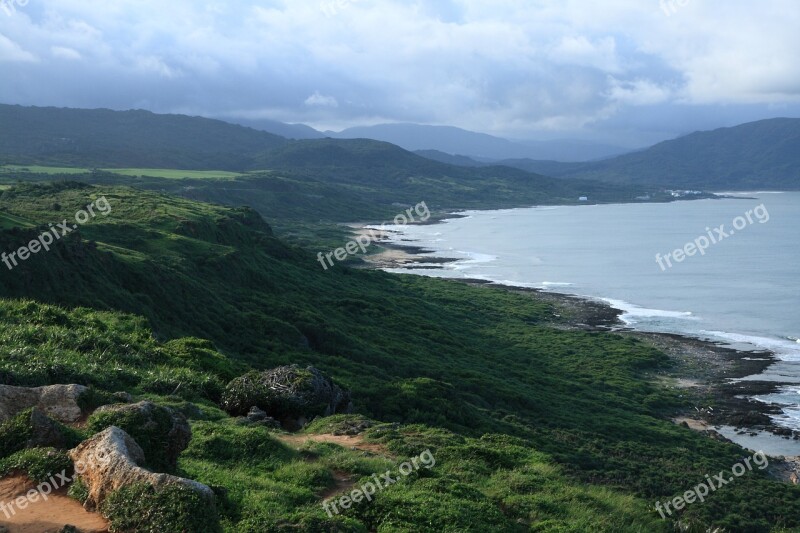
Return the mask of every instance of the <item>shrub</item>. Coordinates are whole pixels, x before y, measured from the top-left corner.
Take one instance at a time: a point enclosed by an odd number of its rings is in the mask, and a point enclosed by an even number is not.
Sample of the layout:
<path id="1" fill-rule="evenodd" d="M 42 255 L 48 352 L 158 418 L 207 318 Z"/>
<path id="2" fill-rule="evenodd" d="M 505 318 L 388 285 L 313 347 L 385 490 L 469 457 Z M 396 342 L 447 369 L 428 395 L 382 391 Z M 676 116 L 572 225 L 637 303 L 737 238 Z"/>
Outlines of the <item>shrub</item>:
<path id="1" fill-rule="evenodd" d="M 221 531 L 219 520 L 215 507 L 202 495 L 188 487 L 177 484 L 168 485 L 158 490 L 148 484 L 134 484 L 122 488 L 110 494 L 101 505 L 100 510 L 111 522 L 113 530 L 140 533 L 166 533 L 203 532 L 216 533 Z"/>
<path id="2" fill-rule="evenodd" d="M 68 477 L 72 477 L 73 463 L 65 452 L 58 451 L 52 448 L 33 448 L 20 451 L 0 461 L 0 478 L 16 471 L 27 474 L 29 478 L 37 482 L 44 482 L 57 473 L 64 471 Z"/>

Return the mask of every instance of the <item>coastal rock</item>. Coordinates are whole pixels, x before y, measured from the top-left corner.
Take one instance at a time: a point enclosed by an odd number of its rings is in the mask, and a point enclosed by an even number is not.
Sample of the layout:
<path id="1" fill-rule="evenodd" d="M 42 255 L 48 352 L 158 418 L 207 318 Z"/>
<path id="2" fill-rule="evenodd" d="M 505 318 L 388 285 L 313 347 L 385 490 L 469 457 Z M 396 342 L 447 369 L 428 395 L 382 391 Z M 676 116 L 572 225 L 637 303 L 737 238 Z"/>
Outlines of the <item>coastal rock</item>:
<path id="1" fill-rule="evenodd" d="M 187 448 L 191 439 L 191 429 L 185 416 L 181 413 L 167 407 L 160 406 L 148 401 L 143 401 L 135 404 L 119 404 L 102 406 L 95 411 L 89 421 L 89 427 L 98 430 L 111 425 L 121 426 L 142 441 L 142 445 L 149 453 L 147 458 L 150 464 L 163 464 L 172 471 L 177 466 L 177 459 L 181 452 Z"/>
<path id="2" fill-rule="evenodd" d="M 54 385 L 32 388 L 18 387 L 6 385 L 0 385 L 0 422 L 4 422 L 25 410 L 35 407 L 51 418 L 63 423 L 74 423 L 82 417 L 83 413 L 79 405 L 79 397 L 89 389 L 85 386 L 74 384 L 68 385 Z"/>
<path id="3" fill-rule="evenodd" d="M 112 426 L 86 440 L 68 453 L 70 457 L 76 465 L 81 464 L 82 468 L 76 467 L 76 475 L 87 488 L 88 496 L 83 506 L 90 511 L 97 509 L 109 494 L 125 486 L 140 483 L 150 484 L 157 490 L 171 484 L 183 485 L 198 493 L 207 499 L 211 506 L 214 501 L 214 494 L 208 486 L 195 481 L 162 473 L 154 473 L 141 467 L 145 460 L 144 452 L 132 437 L 116 426 Z"/>
<path id="4" fill-rule="evenodd" d="M 336 413 L 348 413 L 351 408 L 351 396 L 349 391 L 343 389 L 313 366 L 302 370 L 297 364 L 277 368 L 263 372 L 251 372 L 233 380 L 228 384 L 222 397 L 221 406 L 225 411 L 234 416 L 247 415 L 254 406 L 281 422 L 284 427 L 291 430 L 302 428 L 308 420 L 318 416 L 329 416 Z"/>
<path id="5" fill-rule="evenodd" d="M 769 416 L 760 412 L 753 410 L 745 413 L 737 413 L 728 417 L 726 422 L 730 425 L 740 428 L 767 427 L 771 425 L 771 420 Z"/>

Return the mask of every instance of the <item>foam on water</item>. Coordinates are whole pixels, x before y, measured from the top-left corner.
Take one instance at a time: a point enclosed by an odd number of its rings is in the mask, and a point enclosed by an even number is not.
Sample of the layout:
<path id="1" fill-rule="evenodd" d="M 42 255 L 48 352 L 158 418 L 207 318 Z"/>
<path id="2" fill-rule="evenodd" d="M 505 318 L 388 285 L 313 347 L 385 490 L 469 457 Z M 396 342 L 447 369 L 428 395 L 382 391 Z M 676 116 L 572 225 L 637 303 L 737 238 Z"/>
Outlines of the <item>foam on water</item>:
<path id="1" fill-rule="evenodd" d="M 767 337 L 726 332 L 716 331 L 702 331 L 699 332 L 710 337 L 719 339 L 737 344 L 744 344 L 775 353 L 778 358 L 784 361 L 795 362 L 800 362 L 800 346 L 796 340 L 771 338 Z"/>
<path id="2" fill-rule="evenodd" d="M 643 318 L 669 318 L 683 320 L 694 320 L 696 318 L 691 311 L 674 311 L 646 308 L 621 300 L 609 298 L 600 298 L 600 300 L 605 302 L 615 308 L 624 311 L 620 319 L 628 325 L 633 325 L 641 322 Z"/>

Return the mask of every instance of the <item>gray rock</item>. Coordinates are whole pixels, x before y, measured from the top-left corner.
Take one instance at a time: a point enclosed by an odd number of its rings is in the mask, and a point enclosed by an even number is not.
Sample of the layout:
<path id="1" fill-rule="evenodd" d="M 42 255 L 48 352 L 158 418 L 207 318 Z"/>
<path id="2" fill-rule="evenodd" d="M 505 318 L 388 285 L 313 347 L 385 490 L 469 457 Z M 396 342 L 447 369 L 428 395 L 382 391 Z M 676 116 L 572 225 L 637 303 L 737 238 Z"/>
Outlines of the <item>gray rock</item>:
<path id="1" fill-rule="evenodd" d="M 18 387 L 6 385 L 0 385 L 0 422 L 4 422 L 29 408 L 36 407 L 48 416 L 62 423 L 75 423 L 82 417 L 83 413 L 78 403 L 79 397 L 89 389 L 81 385 L 71 384 L 69 385 L 55 385 L 32 388 Z"/>
<path id="2" fill-rule="evenodd" d="M 27 444 L 27 448 L 46 447 L 50 447 L 62 449 L 67 447 L 67 441 L 62 429 L 59 425 L 37 408 L 34 408 L 31 412 L 31 417 L 30 421 L 32 429 L 32 435 Z"/>
<path id="3" fill-rule="evenodd" d="M 134 404 L 124 404 L 108 405 L 98 408 L 94 413 L 113 413 L 119 415 L 137 414 L 141 429 L 151 432 L 160 428 L 163 424 L 162 420 L 167 418 L 169 422 L 168 427 L 163 428 L 166 433 L 166 437 L 162 439 L 165 443 L 163 450 L 159 450 L 169 467 L 173 469 L 177 466 L 177 459 L 181 452 L 187 448 L 191 439 L 191 429 L 186 418 L 183 414 L 168 407 L 159 406 L 149 401 L 144 401 Z M 128 431 L 134 431 L 130 427 Z"/>
<path id="4" fill-rule="evenodd" d="M 277 368 L 263 372 L 251 372 L 233 380 L 227 386 L 222 398 L 221 405 L 224 410 L 234 416 L 249 415 L 254 406 L 277 420 L 287 429 L 298 429 L 304 426 L 308 420 L 318 416 L 327 416 L 337 413 L 346 413 L 351 411 L 351 395 L 349 391 L 342 388 L 313 366 L 302 370 L 297 364 Z"/>
<path id="5" fill-rule="evenodd" d="M 86 440 L 68 453 L 70 457 L 76 465 L 76 475 L 88 489 L 88 497 L 84 505 L 87 510 L 96 510 L 108 495 L 122 487 L 138 483 L 147 483 L 153 486 L 156 490 L 170 484 L 182 484 L 207 498 L 210 505 L 214 505 L 214 493 L 208 486 L 195 481 L 166 474 L 151 472 L 139 466 L 145 462 L 144 452 L 131 436 L 117 426 L 112 426 Z"/>

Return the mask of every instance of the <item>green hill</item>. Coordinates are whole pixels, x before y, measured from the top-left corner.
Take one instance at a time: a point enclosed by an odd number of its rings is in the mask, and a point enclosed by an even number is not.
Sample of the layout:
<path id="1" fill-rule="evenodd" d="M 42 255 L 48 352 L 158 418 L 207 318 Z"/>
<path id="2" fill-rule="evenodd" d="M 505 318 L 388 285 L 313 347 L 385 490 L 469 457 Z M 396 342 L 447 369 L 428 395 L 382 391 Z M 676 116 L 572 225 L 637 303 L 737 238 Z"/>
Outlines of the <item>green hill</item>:
<path id="1" fill-rule="evenodd" d="M 646 194 L 657 200 L 669 199 L 654 188 L 583 181 L 566 182 L 508 167 L 467 168 L 432 161 L 387 143 L 362 139 L 349 140 L 327 139 L 291 141 L 251 129 L 202 118 L 173 115 L 158 115 L 141 111 L 89 110 L 0 106 L 0 158 L 8 165 L 0 169 L 0 177 L 4 182 L 69 179 L 101 183 L 129 183 L 206 201 L 254 207 L 272 220 L 322 220 L 333 222 L 392 216 L 398 204 L 415 204 L 423 200 L 440 209 L 511 207 L 558 203 L 575 203 L 583 195 L 597 202 L 630 201 Z M 168 169 L 232 171 L 244 174 L 238 178 L 211 179 L 211 174 L 198 179 L 159 180 L 146 178 L 173 178 Z M 80 175 L 75 169 L 63 168 L 63 175 L 33 165 L 109 170 Z M 174 172 L 176 178 L 189 173 Z M 120 172 L 132 178 L 119 178 Z"/>
<path id="2" fill-rule="evenodd" d="M 11 251 L 33 239 L 48 223 L 64 219 L 102 195 L 112 209 L 63 239 L 53 248 L 0 273 L 0 382 L 26 386 L 71 382 L 91 384 L 99 395 L 123 390 L 192 412 L 184 402 L 195 402 L 206 414 L 193 416 L 194 440 L 179 460 L 179 473 L 218 488 L 220 522 L 226 531 L 637 531 L 672 531 L 674 526 L 652 510 L 653 501 L 678 495 L 710 473 L 728 469 L 744 455 L 739 447 L 715 441 L 664 420 L 665 414 L 686 404 L 676 394 L 652 382 L 651 373 L 667 368 L 668 358 L 647 345 L 621 335 L 568 330 L 553 305 L 523 294 L 444 281 L 338 267 L 323 272 L 313 255 L 282 243 L 252 208 L 231 209 L 135 189 L 68 183 L 21 185 L 0 192 L 0 210 L 10 226 L 0 232 L 0 250 Z M 295 452 L 278 441 L 279 434 L 262 427 L 241 427 L 214 406 L 226 381 L 250 368 L 268 368 L 288 363 L 313 364 L 352 390 L 356 411 L 380 422 L 366 436 L 387 449 L 388 456 L 371 456 L 320 443 Z M 800 527 L 800 489 L 772 481 L 756 471 L 681 513 L 681 522 L 702 531 L 711 524 L 737 531 L 766 531 L 772 526 Z M 330 471 L 344 471 L 357 478 L 386 470 L 401 457 L 409 457 L 429 447 L 438 467 L 378 494 L 371 504 L 357 505 L 338 517 L 328 517 L 320 506 L 320 495 L 336 485 Z M 348 419 L 318 420 L 308 431 L 319 431 Z"/>
<path id="3" fill-rule="evenodd" d="M 765 120 L 712 131 L 697 132 L 655 145 L 649 149 L 600 162 L 586 164 L 528 165 L 529 169 L 547 170 L 551 175 L 575 178 L 600 180 L 608 182 L 634 184 L 645 186 L 661 185 L 687 189 L 712 190 L 800 190 L 800 119 L 782 118 Z"/>
<path id="4" fill-rule="evenodd" d="M 109 167 L 119 168 L 134 167 L 233 170 L 243 170 L 250 167 L 255 154 L 286 143 L 286 139 L 264 132 L 215 120 L 179 115 L 162 115 L 140 110 L 124 111 L 31 107 L 0 104 L 0 161 L 11 163 L 104 168 Z"/>

